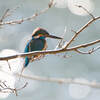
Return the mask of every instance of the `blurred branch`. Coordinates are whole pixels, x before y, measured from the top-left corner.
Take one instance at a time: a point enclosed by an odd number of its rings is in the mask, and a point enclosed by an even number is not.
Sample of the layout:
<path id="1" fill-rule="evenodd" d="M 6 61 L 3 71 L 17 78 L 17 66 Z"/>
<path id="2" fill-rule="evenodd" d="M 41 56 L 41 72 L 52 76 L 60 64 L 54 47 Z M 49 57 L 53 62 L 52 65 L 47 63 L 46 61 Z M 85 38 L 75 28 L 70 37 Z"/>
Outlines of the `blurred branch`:
<path id="1" fill-rule="evenodd" d="M 93 88 L 100 88 L 100 83 L 94 82 L 95 81 L 88 82 L 86 81 L 84 82 L 80 80 L 81 81 L 76 81 L 75 79 L 67 78 L 56 78 L 50 77 L 52 78 L 38 76 L 30 76 L 17 74 L 15 75 L 19 77 L 20 76 L 26 79 L 34 80 L 41 81 L 50 82 L 54 83 L 67 84 L 77 84 L 82 85 L 89 86 Z"/>
<path id="2" fill-rule="evenodd" d="M 15 73 L 13 75 L 18 77 L 22 76 L 21 77 L 26 79 L 39 81 L 48 82 L 62 84 L 75 84 L 87 86 L 94 88 L 98 88 L 99 90 L 100 86 L 100 83 L 95 81 L 84 81 L 78 80 L 77 82 L 76 78 L 71 79 L 73 78 L 61 78 L 47 77 L 43 77 L 34 75 L 30 76 L 23 74 L 25 75 L 21 74 Z M 15 91 L 14 90 L 17 91 L 18 91 L 24 88 L 28 85 L 28 83 L 24 83 L 26 84 L 20 88 L 16 89 L 17 88 L 14 89 L 10 88 L 10 90 L 12 90 Z M 11 73 L 7 72 L 6 72 L 2 70 L 4 72 L 9 75 Z M 15 93 L 15 92 L 11 92 L 14 93 Z M 5 89 L 7 89 L 6 87 Z"/>
<path id="3" fill-rule="evenodd" d="M 85 11 L 94 19 L 95 19 L 94 15 L 91 13 L 84 7 L 80 5 L 75 5 L 80 8 L 81 8 Z"/>
<path id="4" fill-rule="evenodd" d="M 5 25 L 9 24 L 12 25 L 16 24 L 20 24 L 26 21 L 30 21 L 34 19 L 38 16 L 48 11 L 50 7 L 51 8 L 54 4 L 53 5 L 53 0 L 51 0 L 48 5 L 48 7 L 44 9 L 37 13 L 37 12 L 31 16 L 17 20 L 14 20 L 3 22 L 3 18 L 4 19 L 6 14 L 5 13 L 0 22 L 0 25 Z"/>
<path id="5" fill-rule="evenodd" d="M 9 87 L 6 83 L 6 81 L 2 82 L 1 80 L 0 82 L 0 92 L 3 93 L 14 93 L 17 97 L 18 94 L 16 93 L 20 90 L 21 90 L 26 87 L 28 83 L 25 83 L 24 86 L 20 87 L 22 88 L 17 88 L 19 89 Z"/>

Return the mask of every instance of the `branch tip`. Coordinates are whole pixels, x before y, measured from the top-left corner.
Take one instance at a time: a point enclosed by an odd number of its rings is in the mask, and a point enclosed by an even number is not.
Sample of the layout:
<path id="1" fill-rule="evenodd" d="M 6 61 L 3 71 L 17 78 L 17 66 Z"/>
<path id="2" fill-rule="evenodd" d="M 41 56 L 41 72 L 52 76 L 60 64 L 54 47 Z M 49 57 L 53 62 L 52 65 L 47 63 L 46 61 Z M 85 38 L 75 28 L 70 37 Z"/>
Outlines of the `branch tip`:
<path id="1" fill-rule="evenodd" d="M 81 5 L 74 5 L 76 6 L 83 9 L 85 11 L 94 19 L 95 19 L 94 15 L 87 10 L 89 9 L 87 9 Z"/>

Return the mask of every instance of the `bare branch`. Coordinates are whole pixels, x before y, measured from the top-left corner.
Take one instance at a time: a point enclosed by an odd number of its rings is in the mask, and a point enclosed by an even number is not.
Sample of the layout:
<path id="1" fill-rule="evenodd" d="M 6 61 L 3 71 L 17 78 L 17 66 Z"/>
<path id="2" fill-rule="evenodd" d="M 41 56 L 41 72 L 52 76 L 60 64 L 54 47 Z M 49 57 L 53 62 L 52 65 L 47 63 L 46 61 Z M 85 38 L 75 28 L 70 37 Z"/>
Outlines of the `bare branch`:
<path id="1" fill-rule="evenodd" d="M 12 88 L 8 86 L 7 85 L 5 82 L 0 82 L 0 86 L 2 86 L 2 89 L 0 89 L 0 92 L 5 93 L 15 93 L 16 97 L 18 94 L 17 93 L 18 91 L 23 89 L 24 88 L 28 85 L 28 83 L 24 83 L 26 84 L 20 88 L 16 89 L 17 88 Z"/>
<path id="2" fill-rule="evenodd" d="M 25 86 L 21 86 L 23 87 L 17 89 L 17 91 L 21 90 L 27 86 L 28 84 L 28 82 L 27 82 L 23 85 Z"/>
<path id="3" fill-rule="evenodd" d="M 3 20 L 8 16 L 8 13 L 10 9 L 7 9 L 2 17 L 1 16 L 0 23 L 4 21 Z"/>
<path id="4" fill-rule="evenodd" d="M 4 57 L 0 57 L 0 60 L 8 60 L 20 57 L 32 56 L 40 54 L 46 55 L 49 54 L 54 54 L 66 52 L 71 51 L 76 51 L 76 49 L 84 48 L 94 45 L 98 43 L 100 43 L 100 40 L 95 40 L 97 41 L 93 41 L 89 43 L 79 45 L 74 47 L 68 48 L 64 48 L 53 50 L 40 51 L 36 51 L 25 53 L 21 53 L 11 56 Z M 98 47 L 97 51 L 99 49 Z"/>
<path id="5" fill-rule="evenodd" d="M 85 11 L 86 11 L 94 20 L 95 18 L 92 13 L 91 13 L 84 7 L 80 5 L 75 5 L 80 8 L 81 8 Z"/>
<path id="6" fill-rule="evenodd" d="M 93 48 L 88 51 L 89 52 L 84 52 L 77 49 L 76 48 L 76 52 L 77 52 L 81 54 L 91 54 L 99 49 L 100 49 L 100 45 L 99 47 Z"/>
<path id="7" fill-rule="evenodd" d="M 99 19 L 100 19 L 100 17 L 97 17 L 91 20 L 86 24 L 82 27 L 76 32 L 74 33 L 76 33 L 67 44 L 67 46 L 66 44 L 64 48 L 67 48 L 74 40 L 79 34 L 91 24 L 95 21 Z"/>
<path id="8" fill-rule="evenodd" d="M 31 16 L 17 20 L 12 20 L 14 21 L 10 20 L 12 21 L 0 22 L 0 25 L 5 25 L 9 24 L 12 25 L 16 24 L 20 24 L 26 21 L 31 21 L 37 17 L 38 16 L 48 11 L 48 9 L 52 7 L 53 5 L 53 0 L 51 0 L 49 4 L 48 3 L 48 7 L 42 10 L 38 13 L 36 13 Z"/>
<path id="9" fill-rule="evenodd" d="M 77 49 L 75 51 L 81 54 L 92 54 L 94 52 L 94 48 L 93 48 L 87 52 L 84 52 Z"/>
<path id="10" fill-rule="evenodd" d="M 32 76 L 24 75 L 16 73 L 14 75 L 18 77 L 20 77 L 20 76 L 26 79 L 39 81 L 48 82 L 62 84 L 77 84 L 87 86 L 94 88 L 98 88 L 99 90 L 100 86 L 100 83 L 95 81 L 84 81 L 84 82 L 80 80 L 81 81 L 76 81 L 76 78 L 71 79 L 73 78 L 61 78 L 47 77 L 43 77 L 34 75 Z M 14 89 L 10 88 L 4 88 L 7 90 L 7 89 L 11 90 L 11 93 L 15 93 L 16 90 L 16 92 L 24 88 L 28 85 L 28 83 L 24 83 L 26 84 L 22 87 L 20 88 L 15 89 L 17 88 Z M 11 73 L 3 71 L 4 72 L 8 74 L 8 75 Z M 6 92 L 7 92 L 7 91 L 3 91 Z M 9 92 L 10 91 L 8 91 L 8 92 Z"/>
<path id="11" fill-rule="evenodd" d="M 76 49 L 84 48 L 94 45 L 98 43 L 100 43 L 100 39 L 98 40 L 92 41 L 92 42 L 79 45 L 78 45 L 74 47 L 69 48 L 68 51 L 72 51 L 73 50 L 74 51 Z M 99 48 L 98 47 L 98 49 L 99 49 Z"/>
<path id="12" fill-rule="evenodd" d="M 94 82 L 82 82 L 84 81 L 80 82 L 82 81 L 76 81 L 75 79 L 67 78 L 69 79 L 65 78 L 51 78 L 38 76 L 33 76 L 21 75 L 21 77 L 32 80 L 42 81 L 55 83 L 66 84 L 77 84 L 82 85 L 89 86 L 93 88 L 100 88 L 100 83 L 97 83 L 93 81 Z M 20 74 L 15 74 L 18 76 L 20 76 Z"/>
<path id="13" fill-rule="evenodd" d="M 75 47 L 69 48 L 68 47 L 80 33 L 85 29 L 91 24 L 95 21 L 99 19 L 100 19 L 100 17 L 95 17 L 97 18 L 94 18 L 91 20 L 77 31 L 76 33 L 75 31 L 75 34 L 67 44 L 66 41 L 64 45 L 61 49 L 53 50 L 41 51 L 37 51 L 26 53 L 21 53 L 17 55 L 10 56 L 6 57 L 0 57 L 0 60 L 7 60 L 19 57 L 32 56 L 36 54 L 45 54 L 43 55 L 50 54 L 54 54 L 63 52 L 68 51 L 75 51 L 80 48 L 84 48 L 95 44 L 100 42 L 100 40 L 97 40 L 90 43 L 85 44 L 81 44 L 81 45 Z M 52 4 L 53 6 L 53 0 L 51 0 L 51 2 L 49 4 L 48 8 L 47 8 L 43 10 L 39 12 L 41 13 L 36 14 L 38 13 L 35 14 L 31 17 L 25 18 L 18 21 L 13 21 L 10 23 L 21 23 L 26 20 L 30 20 L 39 15 L 47 11 L 51 6 Z"/>
<path id="14" fill-rule="evenodd" d="M 36 51 L 25 53 L 20 53 L 16 55 L 4 57 L 0 57 L 0 60 L 6 60 L 13 59 L 19 57 L 31 56 L 41 54 L 45 55 L 48 54 L 55 54 L 64 52 L 69 51 L 76 51 L 76 49 L 85 48 L 91 46 L 100 42 L 100 40 L 92 41 L 94 42 L 79 45 L 74 47 L 68 48 L 68 47 L 80 33 L 85 29 L 91 24 L 95 21 L 100 19 L 100 17 L 96 17 L 96 18 L 91 20 L 77 31 L 75 35 L 73 36 L 69 42 L 65 42 L 64 46 L 61 48 L 56 50 L 52 50 L 40 51 Z"/>

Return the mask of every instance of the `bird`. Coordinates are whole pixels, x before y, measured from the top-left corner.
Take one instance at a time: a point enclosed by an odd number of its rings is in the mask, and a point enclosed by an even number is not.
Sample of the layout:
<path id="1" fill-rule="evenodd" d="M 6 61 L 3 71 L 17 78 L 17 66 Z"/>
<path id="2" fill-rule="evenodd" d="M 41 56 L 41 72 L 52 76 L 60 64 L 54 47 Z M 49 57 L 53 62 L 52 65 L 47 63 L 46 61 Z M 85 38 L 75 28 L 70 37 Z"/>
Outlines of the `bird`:
<path id="1" fill-rule="evenodd" d="M 46 38 L 62 39 L 63 38 L 52 35 L 49 34 L 48 31 L 42 28 L 38 27 L 39 28 L 36 28 L 33 32 L 31 36 L 31 38 L 27 43 L 24 50 L 24 53 L 35 51 L 40 51 L 48 49 L 47 48 L 47 43 Z M 29 63 L 33 61 L 41 56 L 41 54 L 37 54 L 39 55 L 33 55 L 35 56 L 31 57 L 26 56 L 24 62 L 24 68 L 26 68 L 29 64 Z"/>

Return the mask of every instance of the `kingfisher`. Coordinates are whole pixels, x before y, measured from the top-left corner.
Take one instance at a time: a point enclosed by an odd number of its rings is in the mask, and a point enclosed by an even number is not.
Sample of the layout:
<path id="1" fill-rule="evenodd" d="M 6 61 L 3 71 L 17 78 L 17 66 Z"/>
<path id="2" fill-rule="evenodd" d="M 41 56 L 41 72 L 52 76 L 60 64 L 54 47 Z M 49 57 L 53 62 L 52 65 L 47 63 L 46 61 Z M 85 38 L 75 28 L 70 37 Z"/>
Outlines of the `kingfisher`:
<path id="1" fill-rule="evenodd" d="M 50 35 L 45 29 L 41 28 L 37 28 L 33 31 L 31 39 L 27 42 L 24 52 L 25 54 L 26 52 L 39 51 L 46 50 L 47 49 L 47 45 L 46 38 L 63 39 L 61 37 L 53 36 L 55 35 Z M 41 56 L 41 54 L 37 54 L 39 55 L 35 55 L 32 57 L 27 57 L 26 55 L 24 63 L 24 68 L 28 66 L 28 64 Z"/>

